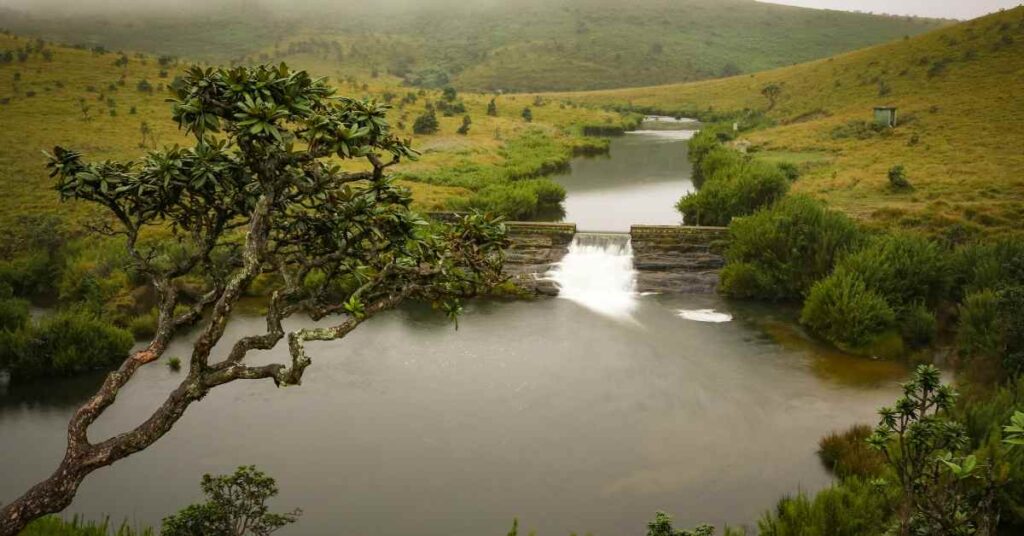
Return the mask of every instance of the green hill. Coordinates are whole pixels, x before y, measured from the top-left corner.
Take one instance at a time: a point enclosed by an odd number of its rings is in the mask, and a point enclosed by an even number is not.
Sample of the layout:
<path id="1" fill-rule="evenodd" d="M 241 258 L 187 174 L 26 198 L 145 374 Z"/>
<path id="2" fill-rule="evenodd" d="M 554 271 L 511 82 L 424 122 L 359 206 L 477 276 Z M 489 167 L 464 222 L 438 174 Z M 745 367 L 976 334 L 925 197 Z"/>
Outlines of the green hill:
<path id="1" fill-rule="evenodd" d="M 682 115 L 744 110 L 764 111 L 773 126 L 746 133 L 741 144 L 770 158 L 787 159 L 803 164 L 808 171 L 793 188 L 819 197 L 860 218 L 899 226 L 944 229 L 957 222 L 969 231 L 996 232 L 1021 228 L 1024 215 L 1024 72 L 1024 6 L 914 37 L 796 66 L 725 79 L 686 84 L 560 95 L 584 104 L 653 110 Z M 897 106 L 899 123 L 895 129 L 872 129 L 873 106 Z M 890 190 L 886 172 L 894 165 L 904 165 L 914 190 L 900 193 Z M 769 84 L 782 90 L 773 108 L 761 91 Z"/>
<path id="2" fill-rule="evenodd" d="M 742 0 L 510 0 L 405 2 L 396 0 L 318 9 L 316 2 L 282 10 L 250 0 L 245 8 L 185 14 L 132 14 L 129 8 L 109 15 L 28 14 L 12 10 L 0 11 L 0 27 L 53 40 L 204 59 L 217 62 L 287 60 L 295 54 L 315 54 L 344 72 L 389 72 L 417 85 L 439 86 L 449 82 L 463 89 L 516 91 L 571 90 L 624 87 L 704 79 L 768 69 L 822 57 L 934 29 L 944 21 L 807 9 Z"/>
<path id="3" fill-rule="evenodd" d="M 96 49 L 66 47 L 9 33 L 0 33 L 0 156 L 0 226 L 23 214 L 58 213 L 75 222 L 93 215 L 83 203 L 60 204 L 45 170 L 43 153 L 57 144 L 82 150 L 91 159 L 135 160 L 156 147 L 193 143 L 172 121 L 167 86 L 187 63 L 139 53 L 122 54 Z M 514 179 L 533 178 L 564 166 L 575 152 L 600 150 L 605 141 L 583 138 L 580 125 L 621 126 L 623 119 L 619 114 L 518 97 L 460 93 L 447 112 L 440 109 L 443 98 L 440 90 L 409 91 L 393 77 L 381 76 L 375 79 L 333 79 L 341 95 L 379 98 L 393 104 L 389 116 L 394 132 L 413 139 L 413 147 L 422 153 L 418 160 L 405 162 L 393 169 L 413 192 L 417 206 L 425 211 L 453 207 L 451 203 L 500 199 Z M 416 135 L 413 130 L 415 119 L 436 106 L 437 132 Z M 301 64 L 317 77 L 338 74 L 318 65 L 314 56 Z M 533 122 L 526 122 L 520 114 L 527 105 L 532 108 Z M 467 116 L 472 121 L 466 133 L 458 132 Z M 492 115 L 487 110 L 493 97 L 496 107 Z"/>

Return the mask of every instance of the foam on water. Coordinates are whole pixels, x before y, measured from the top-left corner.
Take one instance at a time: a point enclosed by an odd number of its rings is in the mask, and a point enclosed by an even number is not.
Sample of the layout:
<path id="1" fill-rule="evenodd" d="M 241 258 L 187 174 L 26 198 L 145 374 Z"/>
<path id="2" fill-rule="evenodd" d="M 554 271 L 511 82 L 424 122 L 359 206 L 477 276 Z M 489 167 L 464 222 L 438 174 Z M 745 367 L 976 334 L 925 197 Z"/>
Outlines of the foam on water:
<path id="1" fill-rule="evenodd" d="M 676 312 L 680 317 L 688 320 L 700 322 L 718 323 L 731 322 L 732 316 L 726 313 L 720 313 L 713 309 L 709 309 L 687 310 L 683 309 Z"/>

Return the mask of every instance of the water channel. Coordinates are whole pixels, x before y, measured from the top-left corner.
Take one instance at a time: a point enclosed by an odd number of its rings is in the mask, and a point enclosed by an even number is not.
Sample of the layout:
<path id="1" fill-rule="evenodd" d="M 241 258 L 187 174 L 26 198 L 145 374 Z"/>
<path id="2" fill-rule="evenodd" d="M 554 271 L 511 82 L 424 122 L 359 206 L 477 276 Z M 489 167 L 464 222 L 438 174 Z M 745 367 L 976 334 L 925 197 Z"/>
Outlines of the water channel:
<path id="1" fill-rule="evenodd" d="M 233 384 L 219 388 L 190 409 L 170 434 L 150 449 L 89 476 L 67 513 L 157 525 L 162 517 L 200 498 L 198 483 L 203 472 L 226 473 L 241 464 L 254 464 L 276 477 L 281 490 L 275 509 L 303 508 L 302 520 L 279 534 L 344 535 L 499 535 L 507 532 L 514 517 L 541 536 L 642 534 L 656 509 L 674 513 L 679 525 L 752 523 L 783 494 L 821 489 L 832 481 L 815 456 L 818 437 L 856 422 L 873 421 L 876 408 L 894 400 L 906 371 L 898 365 L 848 357 L 818 346 L 792 324 L 792 310 L 725 302 L 716 296 L 639 296 L 630 289 L 629 243 L 600 237 L 582 240 L 550 277 L 578 292 L 530 302 L 475 302 L 457 329 L 423 307 L 413 306 L 379 316 L 339 342 L 311 346 L 314 361 L 301 387 L 278 389 L 270 382 Z M 634 134 L 613 141 L 611 157 L 574 161 L 571 174 L 561 179 L 568 189 L 567 218 L 595 222 L 586 229 L 617 231 L 632 223 L 674 223 L 672 204 L 688 187 L 684 135 Z M 12 387 L 0 399 L 0 501 L 9 500 L 52 471 L 63 452 L 66 422 L 74 408 L 98 383 L 98 376 Z M 93 440 L 121 431 L 145 418 L 181 378 L 157 364 L 142 369 L 92 431 Z M 263 328 L 260 318 L 239 316 L 230 322 L 226 341 Z M 654 167 L 635 175 L 648 193 L 619 197 L 631 180 L 615 178 L 648 163 Z M 166 356 L 188 356 L 189 336 L 175 341 Z M 284 359 L 284 349 L 255 355 L 255 363 Z M 588 300 L 603 284 L 608 296 Z M 600 208 L 614 197 L 617 210 Z"/>

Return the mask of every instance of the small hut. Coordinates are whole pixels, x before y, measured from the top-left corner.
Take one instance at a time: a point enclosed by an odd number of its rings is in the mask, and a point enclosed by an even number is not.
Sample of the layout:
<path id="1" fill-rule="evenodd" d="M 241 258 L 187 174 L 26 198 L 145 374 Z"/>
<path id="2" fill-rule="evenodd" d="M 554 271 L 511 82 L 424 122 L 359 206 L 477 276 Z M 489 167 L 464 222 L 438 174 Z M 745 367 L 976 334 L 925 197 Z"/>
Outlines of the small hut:
<path id="1" fill-rule="evenodd" d="M 874 117 L 875 123 L 881 126 L 893 128 L 897 125 L 897 107 L 882 106 L 882 107 L 874 107 Z"/>

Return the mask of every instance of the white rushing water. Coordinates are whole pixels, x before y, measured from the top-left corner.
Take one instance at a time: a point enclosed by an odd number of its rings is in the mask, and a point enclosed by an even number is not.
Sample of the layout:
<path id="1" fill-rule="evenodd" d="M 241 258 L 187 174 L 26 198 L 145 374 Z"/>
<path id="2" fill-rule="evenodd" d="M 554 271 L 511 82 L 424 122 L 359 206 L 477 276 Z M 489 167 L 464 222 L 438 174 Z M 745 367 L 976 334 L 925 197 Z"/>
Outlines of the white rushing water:
<path id="1" fill-rule="evenodd" d="M 638 296 L 636 289 L 636 271 L 633 266 L 633 256 L 629 234 L 597 233 L 577 233 L 566 255 L 547 275 L 560 288 L 559 297 L 573 301 L 593 311 L 610 317 L 625 319 L 630 318 L 637 306 Z"/>

